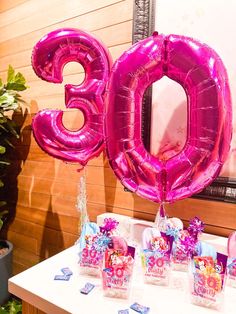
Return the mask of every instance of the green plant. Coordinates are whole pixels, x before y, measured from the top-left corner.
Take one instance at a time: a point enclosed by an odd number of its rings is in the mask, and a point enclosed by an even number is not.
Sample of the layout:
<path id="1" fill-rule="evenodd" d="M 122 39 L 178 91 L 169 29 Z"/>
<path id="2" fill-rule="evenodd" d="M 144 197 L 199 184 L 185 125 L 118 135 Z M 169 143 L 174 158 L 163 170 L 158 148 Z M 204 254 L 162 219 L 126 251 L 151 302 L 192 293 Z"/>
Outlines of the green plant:
<path id="1" fill-rule="evenodd" d="M 25 77 L 20 73 L 15 73 L 15 71 L 11 65 L 9 65 L 8 70 L 7 81 L 4 85 L 0 78 L 0 156 L 0 188 L 4 186 L 3 180 L 5 172 L 6 167 L 10 164 L 6 157 L 6 152 L 8 147 L 15 147 L 12 143 L 12 137 L 19 138 L 19 135 L 17 130 L 17 126 L 11 118 L 11 114 L 18 111 L 20 107 L 20 102 L 22 102 L 21 96 L 19 92 L 27 89 Z M 6 202 L 4 200 L 0 200 L 0 231 L 3 225 L 3 219 L 7 213 L 7 211 L 4 207 L 6 206 Z"/>
<path id="2" fill-rule="evenodd" d="M 16 299 L 10 299 L 5 305 L 1 306 L 0 307 L 0 314 L 21 314 L 22 312 L 22 306 L 21 301 L 20 301 Z"/>

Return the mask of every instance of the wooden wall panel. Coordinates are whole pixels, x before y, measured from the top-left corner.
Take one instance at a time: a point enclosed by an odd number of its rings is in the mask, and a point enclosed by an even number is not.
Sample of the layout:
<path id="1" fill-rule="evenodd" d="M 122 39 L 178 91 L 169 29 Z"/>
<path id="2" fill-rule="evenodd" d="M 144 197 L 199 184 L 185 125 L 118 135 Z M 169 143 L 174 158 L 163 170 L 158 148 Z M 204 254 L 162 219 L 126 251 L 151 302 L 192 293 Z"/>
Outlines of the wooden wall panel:
<path id="1" fill-rule="evenodd" d="M 39 79 L 32 70 L 31 63 L 31 55 L 34 44 L 45 34 L 56 29 L 66 27 L 75 27 L 87 30 L 99 38 L 107 45 L 114 60 L 131 45 L 133 4 L 133 0 L 92 0 L 88 1 L 78 0 L 54 0 L 50 1 L 42 0 L 19 1 L 1 1 L 0 10 L 0 77 L 6 80 L 8 64 L 12 64 L 16 69 L 24 74 L 30 88 L 21 94 L 29 107 L 24 106 L 23 113 L 14 116 L 21 128 L 21 139 L 15 144 L 16 150 L 10 153 L 12 163 L 9 168 L 5 193 L 14 217 L 7 231 L 7 237 L 14 243 L 14 269 L 16 273 L 73 244 L 79 236 L 79 215 L 76 209 L 77 195 L 79 190 L 78 183 L 83 172 L 78 172 L 78 165 L 66 164 L 47 155 L 38 146 L 32 134 L 31 125 L 33 115 L 41 108 L 64 108 L 64 83 L 80 84 L 84 77 L 83 68 L 74 63 L 67 65 L 64 70 L 64 79 L 63 84 L 50 84 Z M 104 186 L 104 177 L 107 177 L 107 185 L 114 188 L 114 181 L 122 192 L 123 189 L 109 168 L 106 158 L 102 155 L 88 165 L 88 196 L 93 195 L 88 202 L 88 209 L 91 219 L 95 220 L 97 215 L 103 212 L 113 210 L 112 199 L 106 207 L 103 203 L 105 193 Z M 64 114 L 63 121 L 66 126 L 72 130 L 78 129 L 83 123 L 83 115 L 77 110 L 73 109 Z M 96 195 L 99 191 L 100 203 L 96 204 Z M 42 18 L 42 11 L 48 13 Z M 132 216 L 131 209 L 126 212 Z M 94 180 L 99 175 L 99 181 Z M 121 209 L 117 208 L 117 212 Z"/>
<path id="2" fill-rule="evenodd" d="M 79 165 L 67 164 L 53 158 L 43 152 L 38 146 L 32 134 L 31 124 L 32 118 L 37 111 L 44 108 L 55 108 L 64 109 L 64 83 L 78 84 L 84 77 L 83 67 L 73 62 L 65 67 L 63 84 L 50 84 L 39 79 L 32 70 L 31 63 L 31 55 L 34 44 L 44 35 L 53 30 L 64 27 L 80 28 L 89 31 L 99 38 L 107 45 L 114 60 L 131 46 L 132 30 L 133 0 L 67 0 L 13 0 L 0 0 L 0 77 L 6 80 L 6 71 L 9 63 L 24 74 L 30 88 L 22 94 L 28 106 L 24 106 L 23 113 L 14 116 L 21 128 L 21 136 L 19 141 L 15 143 L 16 150 L 10 153 L 12 162 L 8 172 L 8 184 L 5 193 L 12 211 L 13 218 L 5 235 L 14 243 L 14 273 L 21 271 L 73 244 L 79 236 L 79 214 L 76 208 L 77 197 L 79 190 L 78 183 L 80 178 L 85 172 L 87 180 L 87 205 L 90 218 L 94 221 L 99 214 L 106 212 L 112 212 L 143 219 L 154 220 L 159 205 L 143 199 L 132 193 L 125 192 L 121 184 L 116 178 L 109 166 L 105 153 L 90 161 L 85 170 L 78 172 Z M 192 216 L 197 215 L 206 222 L 206 230 L 218 234 L 226 235 L 236 228 L 236 205 L 190 199 L 166 206 L 170 215 L 179 216 L 186 223 Z M 83 115 L 77 109 L 70 109 L 63 115 L 65 126 L 72 130 L 78 129 L 83 123 Z"/>

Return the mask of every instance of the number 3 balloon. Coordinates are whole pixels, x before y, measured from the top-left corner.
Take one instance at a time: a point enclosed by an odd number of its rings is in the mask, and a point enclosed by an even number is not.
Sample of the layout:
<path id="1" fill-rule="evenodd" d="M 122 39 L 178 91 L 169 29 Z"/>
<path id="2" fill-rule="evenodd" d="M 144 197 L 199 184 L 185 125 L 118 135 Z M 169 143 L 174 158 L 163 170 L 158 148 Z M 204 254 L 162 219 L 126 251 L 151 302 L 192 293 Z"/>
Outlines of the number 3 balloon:
<path id="1" fill-rule="evenodd" d="M 104 112 L 103 97 L 107 81 L 109 77 L 111 60 L 107 49 L 96 39 L 91 35 L 82 31 L 74 29 L 60 29 L 50 33 L 42 38 L 34 47 L 32 58 L 32 65 L 37 75 L 48 82 L 61 83 L 63 79 L 62 74 L 64 65 L 71 61 L 80 62 L 85 71 L 85 80 L 81 85 L 77 86 L 69 84 L 65 86 L 65 99 L 67 108 L 76 108 L 81 110 L 84 115 L 84 125 L 79 131 L 69 131 L 63 125 L 62 121 L 63 111 L 59 110 L 41 110 L 35 117 L 33 121 L 33 129 L 35 138 L 41 148 L 54 157 L 70 162 L 77 162 L 84 166 L 90 159 L 100 154 L 104 147 L 104 135 L 103 128 Z"/>
<path id="2" fill-rule="evenodd" d="M 166 36 L 155 34 L 153 36 L 137 43 L 122 55 L 114 64 L 108 86 L 108 95 L 106 103 L 106 143 L 107 153 L 111 167 L 124 186 L 142 197 L 157 202 L 170 202 L 188 197 L 199 192 L 217 177 L 226 158 L 230 145 L 232 126 L 231 100 L 227 74 L 223 64 L 216 52 L 206 45 L 187 37 L 175 35 Z M 146 151 L 141 139 L 141 111 L 143 94 L 149 85 L 161 79 L 164 75 L 181 84 L 187 94 L 188 116 L 188 128 L 185 146 L 179 154 L 166 161 L 159 160 Z"/>

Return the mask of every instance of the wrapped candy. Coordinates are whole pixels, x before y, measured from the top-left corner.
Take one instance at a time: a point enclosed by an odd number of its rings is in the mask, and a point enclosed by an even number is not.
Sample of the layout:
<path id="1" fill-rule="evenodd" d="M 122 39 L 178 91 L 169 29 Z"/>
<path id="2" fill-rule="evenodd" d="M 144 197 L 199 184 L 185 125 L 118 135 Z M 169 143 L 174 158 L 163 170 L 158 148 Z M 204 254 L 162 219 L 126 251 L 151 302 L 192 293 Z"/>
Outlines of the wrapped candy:
<path id="1" fill-rule="evenodd" d="M 227 256 L 217 252 L 216 259 L 211 256 L 197 256 L 193 257 L 189 273 L 190 285 L 190 290 L 191 302 L 194 304 L 218 310 L 221 310 L 223 303 L 224 290 L 226 274 Z"/>
<path id="2" fill-rule="evenodd" d="M 105 253 L 104 267 L 102 273 L 102 277 L 104 296 L 112 297 L 121 298 L 127 299 L 129 297 L 131 281 L 132 277 L 134 261 L 135 249 L 132 247 L 128 247 L 126 251 L 119 249 L 117 250 L 113 248 L 111 249 L 107 249 Z"/>
<path id="3" fill-rule="evenodd" d="M 119 223 L 113 219 L 109 218 L 104 220 L 104 224 L 100 228 L 94 223 L 85 223 L 80 239 L 80 252 L 79 256 L 80 256 L 79 262 L 80 268 L 80 274 L 84 274 L 99 277 L 101 274 L 102 266 L 103 262 L 104 254 L 109 245 L 112 245 L 112 234 L 115 233 L 115 230 L 118 224 Z M 93 228 L 88 228 L 91 224 Z"/>
<path id="4" fill-rule="evenodd" d="M 144 282 L 148 283 L 160 285 L 168 285 L 170 276 L 171 267 L 170 258 L 173 240 L 173 238 L 162 233 L 158 236 L 158 230 L 154 228 L 146 228 L 143 233 L 143 248 L 141 253 L 142 265 L 144 277 Z M 148 241 L 147 235 L 149 235 L 149 239 Z"/>

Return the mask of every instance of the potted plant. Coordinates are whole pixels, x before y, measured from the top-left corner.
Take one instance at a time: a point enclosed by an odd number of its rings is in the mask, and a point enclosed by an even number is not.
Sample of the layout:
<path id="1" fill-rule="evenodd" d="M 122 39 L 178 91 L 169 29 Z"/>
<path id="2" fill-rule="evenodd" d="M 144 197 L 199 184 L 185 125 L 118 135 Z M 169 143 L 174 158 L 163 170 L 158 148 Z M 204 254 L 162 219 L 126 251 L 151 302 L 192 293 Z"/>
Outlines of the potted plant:
<path id="1" fill-rule="evenodd" d="M 16 73 L 12 66 L 8 67 L 7 83 L 3 84 L 0 78 L 0 188 L 4 187 L 4 176 L 6 173 L 6 168 L 10 163 L 7 159 L 7 149 L 10 147 L 14 147 L 12 143 L 12 137 L 19 138 L 17 130 L 17 126 L 12 119 L 12 113 L 19 111 L 21 98 L 19 92 L 27 88 L 24 76 L 20 73 Z M 0 305 L 6 302 L 9 297 L 8 288 L 7 289 L 8 279 L 12 273 L 12 253 L 13 245 L 5 239 L 2 239 L 1 234 L 1 230 L 8 213 L 7 208 L 7 203 L 4 199 L 4 193 L 0 200 Z"/>
<path id="2" fill-rule="evenodd" d="M 0 306 L 0 314 L 22 314 L 22 304 L 20 300 L 13 298 L 12 297 L 7 303 L 2 306 Z"/>
<path id="3" fill-rule="evenodd" d="M 1 280 L 0 289 L 0 305 L 6 302 L 10 296 L 8 292 L 8 279 L 11 277 L 12 273 L 12 254 L 13 244 L 6 240 L 0 240 L 0 276 Z M 7 212 L 5 211 L 1 212 L 0 213 L 0 228 L 3 223 L 1 216 Z"/>

